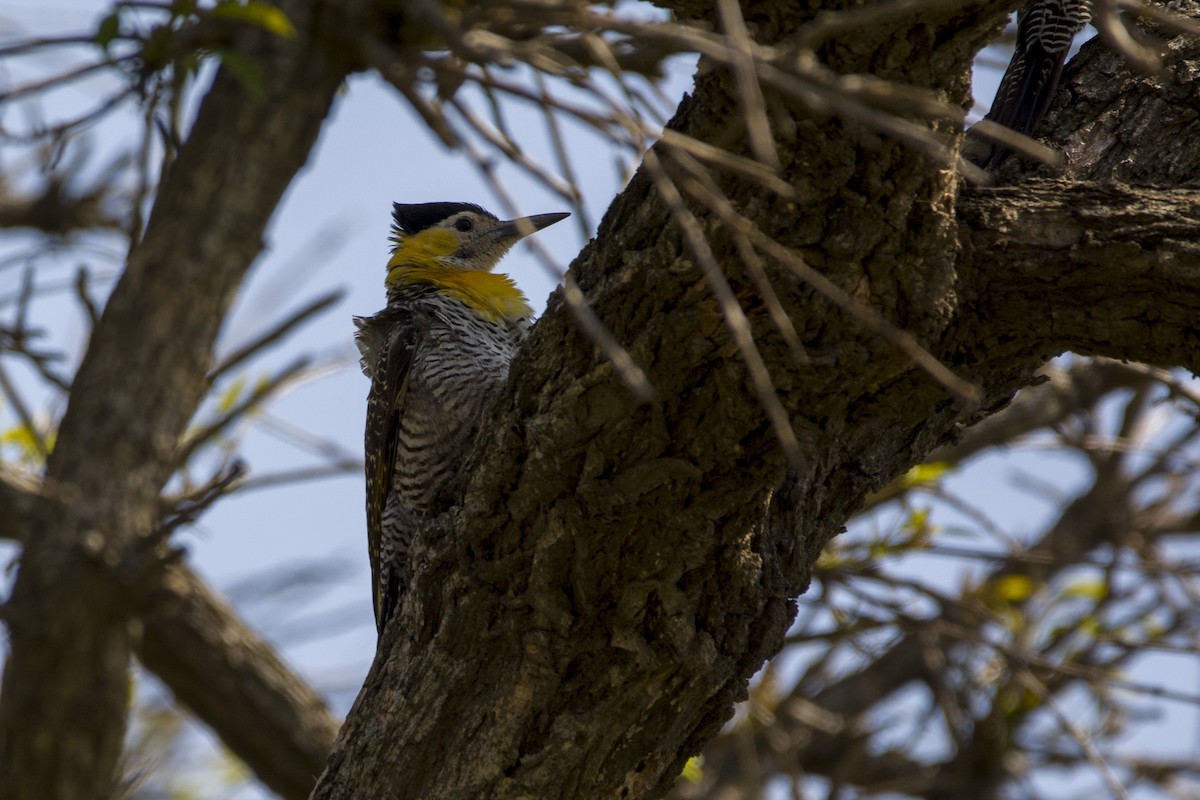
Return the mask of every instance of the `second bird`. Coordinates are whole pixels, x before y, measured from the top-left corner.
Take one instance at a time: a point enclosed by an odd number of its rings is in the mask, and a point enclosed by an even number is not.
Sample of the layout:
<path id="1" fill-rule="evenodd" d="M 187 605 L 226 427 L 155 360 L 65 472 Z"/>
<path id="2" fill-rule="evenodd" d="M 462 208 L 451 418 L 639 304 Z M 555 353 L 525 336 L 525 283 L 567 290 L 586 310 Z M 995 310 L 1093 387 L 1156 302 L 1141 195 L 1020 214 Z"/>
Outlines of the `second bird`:
<path id="1" fill-rule="evenodd" d="M 1075 37 L 1090 22 L 1092 0 L 1027 0 L 1018 14 L 1017 38 L 1012 58 L 998 88 L 995 100 L 985 118 L 1027 136 L 1034 136 L 1038 125 L 1049 109 L 1054 98 L 1067 56 Z M 967 154 L 982 167 L 989 168 L 998 163 L 1009 151 L 1002 145 L 985 142 L 975 145 L 976 151 Z"/>
<path id="2" fill-rule="evenodd" d="M 375 616 L 380 637 L 396 608 L 409 580 L 408 554 L 415 529 L 453 477 L 473 445 L 481 418 L 505 382 L 514 352 L 526 335 L 532 312 L 525 297 L 508 276 L 491 272 L 503 255 L 521 238 L 569 216 L 565 213 L 542 214 L 504 222 L 477 205 L 462 203 L 394 204 L 393 251 L 386 270 L 387 307 L 373 316 L 355 318 L 362 370 L 371 380 L 365 434 L 366 506 Z"/>

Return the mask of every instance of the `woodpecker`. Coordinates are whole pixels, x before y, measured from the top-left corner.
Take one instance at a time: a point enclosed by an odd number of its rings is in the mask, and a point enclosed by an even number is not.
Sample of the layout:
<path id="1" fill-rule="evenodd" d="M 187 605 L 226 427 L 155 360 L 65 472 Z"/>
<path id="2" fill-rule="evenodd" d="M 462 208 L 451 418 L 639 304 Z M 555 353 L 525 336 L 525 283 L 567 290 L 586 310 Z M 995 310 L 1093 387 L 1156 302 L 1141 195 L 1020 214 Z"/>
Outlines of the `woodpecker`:
<path id="1" fill-rule="evenodd" d="M 393 206 L 392 249 L 386 276 L 387 306 L 380 313 L 355 319 L 362 371 L 371 380 L 365 427 L 366 510 L 375 617 L 380 638 L 409 581 L 408 553 L 414 529 L 453 477 L 471 447 L 482 416 L 505 382 L 515 349 L 526 336 L 532 312 L 525 296 L 508 276 L 491 272 L 503 255 L 521 238 L 567 217 L 567 213 L 540 214 L 504 222 L 474 203 L 441 202 Z"/>
<path id="2" fill-rule="evenodd" d="M 1065 61 L 1075 36 L 1091 21 L 1091 0 L 1028 0 L 1019 12 L 1017 37 L 1013 56 L 999 86 L 996 97 L 985 119 L 995 122 L 1030 137 L 1048 110 L 1055 94 Z M 976 161 L 986 168 L 995 164 L 1008 152 L 1003 146 L 993 144 L 983 147 L 976 155 Z"/>

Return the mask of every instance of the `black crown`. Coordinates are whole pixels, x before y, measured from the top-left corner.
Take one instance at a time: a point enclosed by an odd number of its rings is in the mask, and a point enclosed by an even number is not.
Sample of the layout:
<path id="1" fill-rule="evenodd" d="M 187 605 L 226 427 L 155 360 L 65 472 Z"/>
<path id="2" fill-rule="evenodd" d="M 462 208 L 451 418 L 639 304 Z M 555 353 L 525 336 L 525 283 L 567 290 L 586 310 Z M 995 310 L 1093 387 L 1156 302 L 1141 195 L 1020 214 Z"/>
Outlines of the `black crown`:
<path id="1" fill-rule="evenodd" d="M 459 212 L 470 211 L 496 220 L 494 215 L 475 204 L 455 202 L 433 202 L 418 204 L 393 203 L 393 218 L 397 232 L 411 235 L 426 229 Z"/>

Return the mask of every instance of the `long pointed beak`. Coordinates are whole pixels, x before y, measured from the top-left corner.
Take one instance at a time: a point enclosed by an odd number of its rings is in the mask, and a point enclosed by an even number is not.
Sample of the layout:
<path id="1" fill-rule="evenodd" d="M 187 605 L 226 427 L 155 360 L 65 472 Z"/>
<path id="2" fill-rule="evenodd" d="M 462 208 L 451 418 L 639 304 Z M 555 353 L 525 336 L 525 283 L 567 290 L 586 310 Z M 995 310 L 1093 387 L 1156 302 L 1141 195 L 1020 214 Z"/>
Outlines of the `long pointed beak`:
<path id="1" fill-rule="evenodd" d="M 529 216 L 504 222 L 492 232 L 500 241 L 515 241 L 547 227 L 570 216 L 569 212 L 557 212 Z"/>

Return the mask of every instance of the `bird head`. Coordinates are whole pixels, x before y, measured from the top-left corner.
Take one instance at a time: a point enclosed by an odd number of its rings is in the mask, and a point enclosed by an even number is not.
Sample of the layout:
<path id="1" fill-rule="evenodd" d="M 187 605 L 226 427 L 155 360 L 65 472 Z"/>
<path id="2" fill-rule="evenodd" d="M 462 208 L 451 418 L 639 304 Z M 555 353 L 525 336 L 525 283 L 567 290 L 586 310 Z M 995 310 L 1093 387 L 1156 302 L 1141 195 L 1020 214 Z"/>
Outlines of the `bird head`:
<path id="1" fill-rule="evenodd" d="M 407 267 L 485 271 L 492 270 L 505 253 L 520 239 L 567 217 L 569 213 L 548 213 L 504 221 L 477 205 L 451 202 L 436 202 L 419 204 L 394 204 L 392 237 L 393 249 L 388 265 L 389 274 Z"/>

